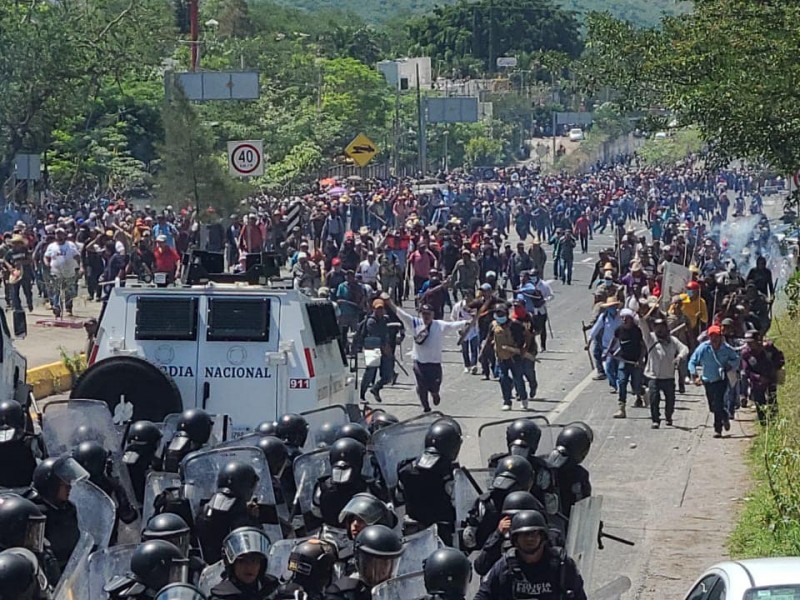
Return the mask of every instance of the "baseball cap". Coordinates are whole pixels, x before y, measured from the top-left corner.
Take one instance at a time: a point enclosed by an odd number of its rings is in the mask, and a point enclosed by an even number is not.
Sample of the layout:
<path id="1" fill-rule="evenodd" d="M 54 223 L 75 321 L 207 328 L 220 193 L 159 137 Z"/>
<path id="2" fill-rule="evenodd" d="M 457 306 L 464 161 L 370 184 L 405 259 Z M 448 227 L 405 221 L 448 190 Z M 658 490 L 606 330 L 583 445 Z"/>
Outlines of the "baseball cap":
<path id="1" fill-rule="evenodd" d="M 699 290 L 700 287 L 698 282 L 696 281 L 691 281 L 687 283 L 687 289 L 692 290 Z"/>
<path id="2" fill-rule="evenodd" d="M 424 312 L 433 313 L 434 311 L 433 307 L 429 304 L 425 303 L 427 304 L 422 304 L 419 308 L 420 313 Z"/>
<path id="3" fill-rule="evenodd" d="M 372 305 L 373 309 L 381 308 L 385 308 L 385 304 L 383 300 L 379 298 L 378 298 L 374 300 L 373 299 Z"/>
<path id="4" fill-rule="evenodd" d="M 341 259 L 338 257 L 334 257 L 331 262 L 332 264 L 332 265 L 336 266 L 341 265 Z"/>
<path id="5" fill-rule="evenodd" d="M 721 328 L 715 325 L 708 328 L 707 333 L 709 336 L 712 335 L 721 335 Z"/>

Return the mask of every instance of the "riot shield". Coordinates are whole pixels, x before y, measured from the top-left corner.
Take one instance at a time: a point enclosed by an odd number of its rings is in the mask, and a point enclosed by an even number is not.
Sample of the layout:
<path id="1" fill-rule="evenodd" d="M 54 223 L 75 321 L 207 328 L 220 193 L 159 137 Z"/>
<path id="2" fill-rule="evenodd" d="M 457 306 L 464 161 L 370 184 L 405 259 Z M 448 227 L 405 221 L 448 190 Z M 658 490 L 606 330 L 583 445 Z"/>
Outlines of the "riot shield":
<path id="1" fill-rule="evenodd" d="M 388 580 L 376 586 L 372 589 L 372 600 L 418 600 L 425 597 L 427 593 L 424 582 L 424 577 L 422 572 L 410 573 L 394 578 Z"/>
<path id="2" fill-rule="evenodd" d="M 396 571 L 396 576 L 399 577 L 406 574 L 420 572 L 423 568 L 423 561 L 434 552 L 444 546 L 444 544 L 438 535 L 437 526 L 433 525 L 425 529 L 404 539 L 404 549 L 397 566 Z"/>
<path id="3" fill-rule="evenodd" d="M 89 557 L 94 545 L 94 540 L 90 534 L 84 530 L 67 563 L 53 595 L 54 600 L 76 600 L 82 598 L 89 598 Z"/>
<path id="4" fill-rule="evenodd" d="M 431 412 L 401 422 L 377 431 L 372 438 L 373 451 L 375 455 L 387 486 L 392 490 L 397 487 L 398 479 L 397 467 L 402 461 L 419 457 L 424 449 L 424 439 L 430 425 L 445 415 L 439 412 Z"/>
<path id="5" fill-rule="evenodd" d="M 512 418 L 483 424 L 478 431 L 479 446 L 482 466 L 488 465 L 490 457 L 497 454 L 504 454 L 508 452 L 506 441 L 506 430 L 509 425 L 519 419 Z M 545 416 L 523 417 L 534 422 L 540 427 L 542 434 L 535 455 L 547 457 L 555 447 L 555 441 L 563 425 L 552 425 Z"/>
<path id="6" fill-rule="evenodd" d="M 155 511 L 154 503 L 156 499 L 164 490 L 172 488 L 180 488 L 182 484 L 180 479 L 177 473 L 161 472 L 150 471 L 147 475 L 143 502 L 141 524 L 142 530 L 146 526 L 148 521 L 153 515 Z"/>
<path id="7" fill-rule="evenodd" d="M 181 462 L 182 477 L 185 488 L 185 494 L 190 503 L 193 515 L 198 514 L 200 508 L 217 490 L 216 482 L 218 473 L 228 462 L 237 461 L 251 464 L 259 476 L 259 480 L 254 495 L 256 502 L 261 505 L 276 507 L 276 501 L 268 466 L 266 459 L 261 451 L 254 447 L 244 447 L 240 448 L 222 448 L 192 453 Z M 281 526 L 277 523 L 264 524 L 264 530 L 273 543 L 282 538 Z"/>
<path id="8" fill-rule="evenodd" d="M 620 600 L 621 596 L 631 588 L 631 580 L 625 576 L 619 576 L 590 595 L 591 600 Z"/>
<path id="9" fill-rule="evenodd" d="M 309 453 L 298 456 L 293 463 L 293 470 L 297 494 L 294 500 L 294 505 L 299 507 L 301 514 L 309 514 L 313 507 L 313 495 L 317 481 L 322 477 L 332 474 L 329 459 L 329 453 L 326 448 Z"/>
<path id="10" fill-rule="evenodd" d="M 258 443 L 264 436 L 263 434 L 256 432 L 251 432 L 235 438 L 219 443 L 214 447 L 221 448 L 244 447 L 257 447 Z"/>
<path id="11" fill-rule="evenodd" d="M 470 478 L 462 467 L 454 470 L 453 502 L 456 514 L 456 526 L 458 530 L 462 529 L 470 511 L 481 494 L 489 489 L 495 472 L 491 469 L 469 469 Z M 480 489 L 480 492 L 473 483 L 473 479 Z"/>
<path id="12" fill-rule="evenodd" d="M 219 414 L 212 414 L 211 416 L 213 423 L 211 435 L 206 446 L 212 448 L 225 441 L 231 436 L 233 430 L 231 420 L 229 415 Z M 181 413 L 175 413 L 165 416 L 163 424 L 159 424 L 162 432 L 162 443 L 168 443 L 175 434 Z"/>
<path id="13" fill-rule="evenodd" d="M 221 583 L 225 569 L 224 562 L 221 560 L 204 568 L 199 577 L 197 585 L 198 589 L 206 596 L 210 596 L 211 588 Z"/>
<path id="14" fill-rule="evenodd" d="M 575 562 L 584 580 L 589 588 L 592 581 L 595 554 L 598 548 L 598 536 L 600 529 L 600 524 L 603 496 L 592 496 L 583 499 L 576 503 L 572 508 L 570 515 L 566 546 L 566 552 Z"/>
<path id="15" fill-rule="evenodd" d="M 110 497 L 102 490 L 87 479 L 83 479 L 75 482 L 71 487 L 69 499 L 75 506 L 77 510 L 78 525 L 81 531 L 90 534 L 99 549 L 108 548 L 116 521 L 116 508 Z"/>
<path id="16" fill-rule="evenodd" d="M 336 429 L 351 421 L 347 411 L 343 405 L 331 405 L 301 413 L 300 413 L 307 422 L 309 426 L 308 436 L 305 444 L 303 448 L 303 452 L 312 452 L 320 447 L 322 440 L 317 437 L 325 423 L 332 425 Z"/>
<path id="17" fill-rule="evenodd" d="M 91 554 L 88 561 L 89 569 L 89 595 L 82 597 L 91 600 L 105 600 L 109 596 L 102 590 L 114 577 L 124 575 L 130 572 L 130 561 L 137 544 L 128 544 L 104 549 Z"/>

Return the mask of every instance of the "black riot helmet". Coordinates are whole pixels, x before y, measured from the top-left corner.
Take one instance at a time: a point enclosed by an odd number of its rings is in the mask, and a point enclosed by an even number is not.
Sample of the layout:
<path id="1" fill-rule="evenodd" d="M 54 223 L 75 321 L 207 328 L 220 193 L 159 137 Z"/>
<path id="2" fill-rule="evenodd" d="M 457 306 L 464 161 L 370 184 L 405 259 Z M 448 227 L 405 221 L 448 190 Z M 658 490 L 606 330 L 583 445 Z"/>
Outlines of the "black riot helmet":
<path id="1" fill-rule="evenodd" d="M 329 459 L 332 470 L 331 479 L 334 483 L 348 483 L 356 479 L 360 476 L 366 452 L 366 448 L 363 444 L 356 440 L 351 438 L 343 438 L 336 441 L 331 447 L 329 451 Z"/>
<path id="2" fill-rule="evenodd" d="M 37 600 L 49 597 L 47 594 L 48 582 L 36 556 L 26 549 L 17 547 L 0 552 L 0 598 L 12 600 Z"/>
<path id="3" fill-rule="evenodd" d="M 209 414 L 201 408 L 191 408 L 182 412 L 178 420 L 176 432 L 185 432 L 191 441 L 198 445 L 202 445 L 207 443 L 211 435 L 214 422 Z"/>
<path id="4" fill-rule="evenodd" d="M 271 475 L 276 478 L 280 478 L 288 464 L 289 458 L 289 454 L 288 449 L 282 440 L 274 436 L 264 436 L 257 442 L 257 447 L 261 450 L 265 457 L 268 464 Z"/>
<path id="5" fill-rule="evenodd" d="M 103 438 L 102 434 L 87 424 L 82 424 L 74 431 L 71 437 L 71 445 L 76 446 L 85 441 L 93 441 Z"/>
<path id="6" fill-rule="evenodd" d="M 292 578 L 293 582 L 303 587 L 306 592 L 319 594 L 330 584 L 333 578 L 333 569 L 338 557 L 335 545 L 322 539 L 311 538 L 295 546 L 290 554 L 288 562 L 288 570 L 293 573 Z"/>
<path id="7" fill-rule="evenodd" d="M 130 568 L 133 579 L 153 591 L 160 590 L 170 583 L 185 581 L 188 567 L 188 562 L 177 546 L 165 540 L 149 540 L 139 545 L 134 551 L 131 557 Z"/>
<path id="8" fill-rule="evenodd" d="M 241 527 L 234 530 L 226 536 L 223 542 L 223 559 L 228 573 L 232 575 L 232 568 L 235 562 L 243 556 L 251 554 L 258 555 L 262 560 L 262 569 L 260 575 L 262 575 L 266 572 L 269 550 L 271 543 L 268 537 L 261 529 L 254 527 Z"/>
<path id="9" fill-rule="evenodd" d="M 524 510 L 535 510 L 539 511 L 544 509 L 540 501 L 528 491 L 515 491 L 508 494 L 505 498 L 502 505 L 502 514 L 512 516 L 517 513 Z"/>
<path id="10" fill-rule="evenodd" d="M 206 600 L 206 596 L 195 586 L 187 583 L 172 583 L 161 589 L 153 600 Z"/>
<path id="11" fill-rule="evenodd" d="M 277 436 L 277 423 L 274 421 L 263 421 L 257 426 L 256 431 L 258 433 L 267 436 Z"/>
<path id="12" fill-rule="evenodd" d="M 259 477 L 253 466 L 248 463 L 237 461 L 230 461 L 219 472 L 217 476 L 217 488 L 221 490 L 226 490 L 230 495 L 246 502 L 252 499 Z"/>
<path id="13" fill-rule="evenodd" d="M 333 444 L 337 438 L 337 426 L 330 422 L 324 422 L 316 432 L 314 435 L 316 447 L 319 449 L 326 448 Z"/>
<path id="14" fill-rule="evenodd" d="M 347 438 L 355 439 L 365 446 L 368 445 L 370 438 L 370 433 L 366 428 L 358 423 L 354 423 L 347 423 L 341 426 L 336 433 L 336 440 Z"/>
<path id="15" fill-rule="evenodd" d="M 0 444 L 20 439 L 24 436 L 25 428 L 25 421 L 24 410 L 21 404 L 13 400 L 0 401 Z"/>
<path id="16" fill-rule="evenodd" d="M 159 539 L 167 541 L 173 544 L 179 548 L 186 557 L 190 548 L 191 536 L 191 531 L 185 520 L 180 516 L 174 513 L 165 512 L 151 517 L 148 521 L 145 528 L 142 532 L 142 541 L 155 540 Z"/>
<path id="17" fill-rule="evenodd" d="M 506 442 L 510 453 L 521 456 L 525 456 L 534 455 L 536 451 L 540 441 L 542 433 L 538 424 L 534 421 L 530 419 L 518 419 L 511 423 L 506 430 Z"/>
<path id="18" fill-rule="evenodd" d="M 36 466 L 33 475 L 33 487 L 38 494 L 49 503 L 57 506 L 68 502 L 69 489 L 76 481 L 90 477 L 88 472 L 71 457 L 66 455 L 59 457 L 51 457 L 44 460 Z M 63 488 L 65 488 L 63 494 L 58 493 Z"/>
<path id="19" fill-rule="evenodd" d="M 393 415 L 382 410 L 377 410 L 370 415 L 369 428 L 370 433 L 373 434 L 383 428 L 399 423 L 398 418 Z"/>
<path id="20" fill-rule="evenodd" d="M 363 529 L 356 538 L 354 544 L 357 571 L 361 580 L 371 587 L 389 579 L 393 576 L 397 562 L 404 549 L 400 535 L 393 530 L 383 525 L 372 525 Z"/>
<path id="21" fill-rule="evenodd" d="M 524 510 L 517 513 L 513 516 L 509 532 L 513 545 L 515 542 L 515 536 L 521 533 L 533 531 L 543 531 L 546 538 L 547 534 L 548 528 L 547 522 L 543 514 L 537 510 Z"/>
<path id="22" fill-rule="evenodd" d="M 428 594 L 439 596 L 443 598 L 461 599 L 466 597 L 468 587 L 472 577 L 472 566 L 468 558 L 461 552 L 454 548 L 441 548 L 423 560 L 423 571 L 425 587 Z"/>
<path id="23" fill-rule="evenodd" d="M 159 428 L 151 422 L 146 420 L 141 420 L 133 423 L 129 428 L 125 450 L 123 457 L 123 463 L 128 464 L 136 464 L 141 457 L 150 458 L 155 454 L 162 438 L 162 434 Z"/>
<path id="24" fill-rule="evenodd" d="M 72 457 L 89 473 L 89 477 L 93 482 L 102 479 L 105 475 L 108 463 L 109 453 L 100 443 L 93 441 L 84 441 L 72 450 Z"/>
<path id="25" fill-rule="evenodd" d="M 25 548 L 36 553 L 42 553 L 44 546 L 45 516 L 39 508 L 31 501 L 16 494 L 7 493 L 0 495 L 0 548 L 5 549 L 17 547 Z"/>
<path id="26" fill-rule="evenodd" d="M 492 485 L 492 489 L 509 492 L 514 491 L 529 491 L 533 482 L 533 469 L 530 463 L 526 459 L 519 456 L 510 455 L 501 459 L 496 468 Z"/>
<path id="27" fill-rule="evenodd" d="M 350 534 L 349 523 L 351 519 L 356 518 L 360 519 L 366 526 L 378 524 L 393 528 L 397 525 L 397 516 L 385 503 L 370 493 L 363 492 L 354 495 L 348 502 L 339 514 L 339 522 L 344 524 Z"/>
<path id="28" fill-rule="evenodd" d="M 449 466 L 457 459 L 462 443 L 460 427 L 451 420 L 439 419 L 430 426 L 426 434 L 424 442 L 425 449 L 417 462 L 417 467 L 424 469 L 430 469 L 441 462 L 445 466 Z"/>
<path id="29" fill-rule="evenodd" d="M 308 435 L 309 427 L 305 418 L 300 415 L 291 413 L 288 413 L 281 416 L 277 423 L 277 437 L 281 438 L 287 444 L 299 448 L 304 446 Z"/>
<path id="30" fill-rule="evenodd" d="M 459 435 L 463 437 L 463 431 L 461 426 L 459 422 L 455 419 L 449 416 L 443 416 L 436 420 L 435 423 L 447 423 L 449 424 L 458 431 Z"/>
<path id="31" fill-rule="evenodd" d="M 567 464 L 578 465 L 585 459 L 589 452 L 593 438 L 593 433 L 589 426 L 581 422 L 577 422 L 566 425 L 559 434 L 556 441 L 556 446 L 548 458 L 548 462 L 555 468 L 559 468 Z"/>

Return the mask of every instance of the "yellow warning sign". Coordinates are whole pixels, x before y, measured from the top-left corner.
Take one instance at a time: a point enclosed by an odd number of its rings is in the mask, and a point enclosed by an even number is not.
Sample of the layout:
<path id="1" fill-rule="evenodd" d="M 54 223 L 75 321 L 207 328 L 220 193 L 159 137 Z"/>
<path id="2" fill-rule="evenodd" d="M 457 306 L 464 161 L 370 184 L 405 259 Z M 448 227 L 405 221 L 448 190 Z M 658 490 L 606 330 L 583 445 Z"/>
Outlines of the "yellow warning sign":
<path id="1" fill-rule="evenodd" d="M 360 133 L 345 149 L 345 154 L 351 158 L 358 166 L 363 167 L 367 165 L 378 152 L 376 145 L 364 134 Z"/>

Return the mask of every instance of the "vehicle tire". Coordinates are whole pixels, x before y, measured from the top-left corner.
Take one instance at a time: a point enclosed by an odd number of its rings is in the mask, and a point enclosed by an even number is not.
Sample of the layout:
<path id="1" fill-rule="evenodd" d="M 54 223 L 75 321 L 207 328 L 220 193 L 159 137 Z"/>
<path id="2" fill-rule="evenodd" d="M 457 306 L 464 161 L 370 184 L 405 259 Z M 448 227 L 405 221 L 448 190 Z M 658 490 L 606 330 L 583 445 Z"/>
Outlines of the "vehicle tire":
<path id="1" fill-rule="evenodd" d="M 172 378 L 150 362 L 137 357 L 117 356 L 102 360 L 89 367 L 77 380 L 70 394 L 70 399 L 94 399 L 106 402 L 113 415 L 121 396 L 124 395 L 126 401 L 132 404 L 133 410 L 132 421 L 149 420 L 153 422 L 163 422 L 165 415 L 182 412 L 183 404 L 179 389 Z"/>

